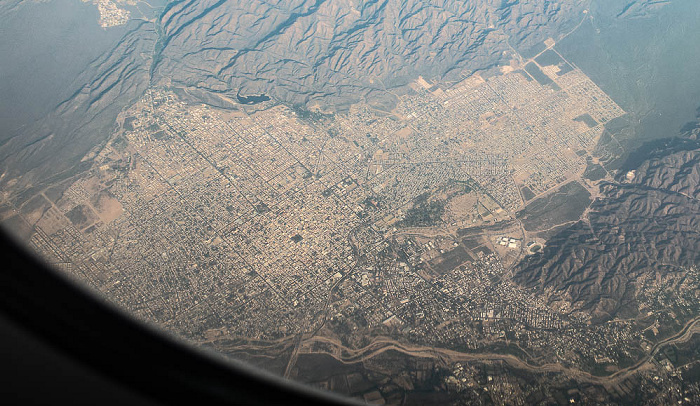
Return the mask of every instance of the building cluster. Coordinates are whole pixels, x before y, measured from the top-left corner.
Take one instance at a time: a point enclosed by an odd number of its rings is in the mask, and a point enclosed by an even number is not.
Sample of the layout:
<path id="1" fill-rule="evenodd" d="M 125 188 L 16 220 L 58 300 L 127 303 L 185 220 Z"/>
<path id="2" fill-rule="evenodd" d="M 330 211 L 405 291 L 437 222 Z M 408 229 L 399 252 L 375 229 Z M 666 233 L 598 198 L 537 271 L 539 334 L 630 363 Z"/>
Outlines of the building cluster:
<path id="1" fill-rule="evenodd" d="M 127 23 L 130 17 L 130 11 L 126 9 L 119 7 L 118 2 L 122 5 L 129 0 L 81 0 L 85 2 L 91 1 L 92 3 L 97 5 L 100 17 L 98 23 L 104 28 L 106 28 L 123 25 Z M 134 3 L 132 0 L 130 3 Z"/>

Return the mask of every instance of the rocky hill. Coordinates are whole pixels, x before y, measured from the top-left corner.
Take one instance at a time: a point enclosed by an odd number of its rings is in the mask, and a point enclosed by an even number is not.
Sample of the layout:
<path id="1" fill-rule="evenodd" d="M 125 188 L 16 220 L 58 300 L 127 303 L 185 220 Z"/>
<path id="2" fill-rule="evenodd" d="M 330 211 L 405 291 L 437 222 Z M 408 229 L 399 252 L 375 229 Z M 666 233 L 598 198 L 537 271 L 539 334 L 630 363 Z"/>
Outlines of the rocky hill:
<path id="1" fill-rule="evenodd" d="M 679 138 L 664 139 L 642 146 L 624 166 L 615 182 L 605 183 L 601 186 L 604 197 L 593 202 L 585 219 L 559 233 L 551 239 L 543 253 L 529 257 L 518 266 L 516 280 L 527 286 L 551 293 L 552 300 L 561 299 L 572 303 L 574 308 L 588 312 L 602 319 L 635 315 L 640 307 L 646 280 L 660 283 L 670 278 L 682 283 L 684 272 L 700 263 L 700 172 L 700 142 L 697 138 L 699 131 L 696 127 Z M 699 289 L 695 286 L 695 296 Z"/>
<path id="2" fill-rule="evenodd" d="M 582 5 L 572 1 L 438 1 L 434 2 L 386 0 L 382 1 L 330 0 L 258 1 L 244 2 L 207 0 L 203 1 L 173 1 L 160 17 L 163 35 L 155 71 L 158 78 L 171 80 L 173 84 L 196 87 L 226 94 L 266 94 L 292 104 L 319 104 L 325 108 L 345 106 L 362 98 L 380 103 L 389 96 L 383 91 L 404 84 L 419 75 L 457 79 L 464 70 L 485 69 L 511 56 L 509 46 L 527 47 L 563 31 L 581 15 Z"/>

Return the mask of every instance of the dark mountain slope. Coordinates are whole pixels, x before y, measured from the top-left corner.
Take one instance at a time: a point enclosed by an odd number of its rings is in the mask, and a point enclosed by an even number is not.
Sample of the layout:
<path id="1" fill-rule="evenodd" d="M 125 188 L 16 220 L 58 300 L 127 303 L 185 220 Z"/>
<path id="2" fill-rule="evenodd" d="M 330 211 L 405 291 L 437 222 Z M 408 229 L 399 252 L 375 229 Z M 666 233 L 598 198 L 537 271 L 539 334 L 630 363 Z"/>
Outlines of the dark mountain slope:
<path id="1" fill-rule="evenodd" d="M 634 315 L 638 308 L 637 294 L 640 278 L 663 279 L 671 274 L 683 275 L 683 271 L 700 263 L 700 203 L 698 199 L 700 188 L 700 143 L 697 129 L 682 138 L 661 140 L 641 148 L 634 161 L 629 160 L 616 183 L 605 183 L 602 188 L 605 197 L 597 200 L 591 205 L 587 220 L 579 222 L 555 236 L 549 242 L 543 253 L 529 257 L 519 265 L 515 277 L 517 281 L 529 287 L 552 291 L 555 297 L 572 302 L 576 308 L 604 318 L 614 317 L 619 311 Z"/>

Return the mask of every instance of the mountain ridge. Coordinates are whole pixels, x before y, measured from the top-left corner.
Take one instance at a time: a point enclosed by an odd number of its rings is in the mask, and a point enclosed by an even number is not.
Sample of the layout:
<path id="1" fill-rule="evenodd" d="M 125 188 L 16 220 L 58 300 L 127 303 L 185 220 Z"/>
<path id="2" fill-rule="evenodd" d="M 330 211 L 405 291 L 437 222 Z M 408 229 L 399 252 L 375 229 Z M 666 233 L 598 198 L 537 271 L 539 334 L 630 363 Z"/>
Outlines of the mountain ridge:
<path id="1" fill-rule="evenodd" d="M 562 300 L 572 303 L 575 310 L 589 312 L 599 320 L 614 318 L 619 312 L 630 317 L 639 311 L 641 302 L 639 298 L 644 279 L 663 279 L 673 274 L 682 279 L 683 270 L 696 266 L 700 261 L 700 180 L 700 152 L 699 129 L 678 137 L 659 140 L 640 147 L 638 155 L 633 154 L 613 182 L 603 182 L 600 187 L 603 196 L 592 203 L 586 217 L 552 237 L 543 252 L 526 258 L 518 265 L 514 280 L 527 287 L 549 292 L 552 301 Z"/>

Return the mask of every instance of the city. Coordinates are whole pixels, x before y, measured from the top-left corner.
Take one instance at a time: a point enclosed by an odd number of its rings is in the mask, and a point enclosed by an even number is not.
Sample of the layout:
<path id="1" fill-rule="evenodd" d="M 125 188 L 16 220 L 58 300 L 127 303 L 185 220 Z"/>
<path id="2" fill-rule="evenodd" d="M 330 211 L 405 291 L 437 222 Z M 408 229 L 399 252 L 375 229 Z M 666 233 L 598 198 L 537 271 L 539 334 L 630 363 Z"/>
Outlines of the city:
<path id="1" fill-rule="evenodd" d="M 625 114 L 603 91 L 550 47 L 524 66 L 515 60 L 496 74 L 474 74 L 453 85 L 417 79 L 393 112 L 378 111 L 365 104 L 354 105 L 347 114 L 325 114 L 294 109 L 272 100 L 230 111 L 185 102 L 176 89 L 150 88 L 142 99 L 121 114 L 111 141 L 92 152 L 95 165 L 66 181 L 46 188 L 18 207 L 4 206 L 24 220 L 32 246 L 53 264 L 143 320 L 229 354 L 291 352 L 280 371 L 290 378 L 300 375 L 294 362 L 304 356 L 324 354 L 346 363 L 369 359 L 390 347 L 435 354 L 452 362 L 446 385 L 459 393 L 487 386 L 504 400 L 515 396 L 516 386 L 503 377 L 477 382 L 464 369 L 482 368 L 476 360 L 495 360 L 503 368 L 554 368 L 601 384 L 605 376 L 620 372 L 623 378 L 610 384 L 624 392 L 625 371 L 647 357 L 661 366 L 662 377 L 650 373 L 648 379 L 678 379 L 672 362 L 654 358 L 655 344 L 672 332 L 659 332 L 659 321 L 642 329 L 635 319 L 596 324 L 570 303 L 535 294 L 511 280 L 511 268 L 521 259 L 547 244 L 518 218 L 528 204 L 573 184 L 596 197 L 598 184 L 583 176 L 606 123 Z M 661 317 L 664 308 L 672 308 L 685 324 L 698 311 L 693 291 L 698 282 L 698 269 L 688 269 L 684 283 L 649 281 L 642 293 L 650 316 Z M 386 393 L 369 391 L 364 400 L 384 402 Z"/>

